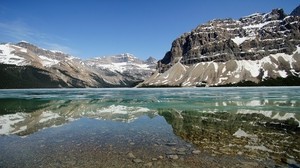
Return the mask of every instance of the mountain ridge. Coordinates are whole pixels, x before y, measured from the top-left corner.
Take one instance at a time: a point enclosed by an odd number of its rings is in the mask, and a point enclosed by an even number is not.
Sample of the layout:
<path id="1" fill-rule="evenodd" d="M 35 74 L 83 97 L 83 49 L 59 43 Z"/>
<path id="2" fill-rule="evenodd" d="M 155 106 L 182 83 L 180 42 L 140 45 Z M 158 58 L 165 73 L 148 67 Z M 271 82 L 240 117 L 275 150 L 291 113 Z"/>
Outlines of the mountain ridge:
<path id="1" fill-rule="evenodd" d="M 300 18 L 296 16 L 286 15 L 282 9 L 275 9 L 268 13 L 255 13 L 241 18 L 237 20 L 233 19 L 215 19 L 204 24 L 198 26 L 190 32 L 185 33 L 173 41 L 170 49 L 161 60 L 158 61 L 158 67 L 155 74 L 138 86 L 149 87 L 157 87 L 166 86 L 175 87 L 210 86 L 225 86 L 248 82 L 258 85 L 264 81 L 276 79 L 289 79 L 288 77 L 300 78 L 300 66 L 300 53 L 299 49 L 300 41 Z"/>
<path id="2" fill-rule="evenodd" d="M 114 58 L 103 64 L 96 59 L 83 60 L 60 51 L 55 51 L 43 49 L 27 42 L 22 41 L 16 44 L 6 43 L 0 45 L 0 71 L 2 72 L 0 88 L 42 88 L 79 87 L 132 87 L 143 80 L 150 75 L 156 66 L 155 64 L 142 61 L 130 54 L 121 54 L 116 56 L 106 57 L 107 58 Z M 88 64 L 93 61 L 93 65 Z M 112 62 L 118 60 L 120 62 Z M 102 59 L 104 57 L 98 57 Z M 134 64 L 130 62 L 136 62 Z"/>

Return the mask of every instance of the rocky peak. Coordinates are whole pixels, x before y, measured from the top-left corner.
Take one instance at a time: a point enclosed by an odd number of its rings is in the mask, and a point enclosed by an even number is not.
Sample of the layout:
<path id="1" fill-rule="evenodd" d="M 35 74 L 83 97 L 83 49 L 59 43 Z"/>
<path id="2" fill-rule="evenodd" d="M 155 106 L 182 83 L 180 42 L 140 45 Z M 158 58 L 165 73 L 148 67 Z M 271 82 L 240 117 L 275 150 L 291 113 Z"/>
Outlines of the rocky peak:
<path id="1" fill-rule="evenodd" d="M 295 16 L 300 16 L 300 5 L 294 9 L 291 13 L 290 15 Z"/>
<path id="2" fill-rule="evenodd" d="M 294 16 L 287 16 L 282 9 L 275 9 L 268 13 L 255 13 L 251 15 L 243 17 L 237 20 L 229 18 L 225 19 L 216 19 L 200 25 L 190 32 L 184 34 L 172 42 L 171 50 L 167 52 L 162 60 L 158 61 L 158 70 L 150 78 L 138 86 L 154 87 L 161 86 L 181 86 L 185 87 L 196 86 L 215 86 L 236 84 L 247 85 L 299 85 L 300 77 L 300 69 L 299 65 L 300 59 L 300 17 Z"/>
<path id="3" fill-rule="evenodd" d="M 136 60 L 137 59 L 133 54 L 127 53 L 123 53 L 125 54 L 122 54 L 114 56 L 119 62 L 131 62 Z"/>
<path id="4" fill-rule="evenodd" d="M 147 58 L 145 62 L 148 64 L 156 64 L 157 60 L 153 57 L 150 56 L 148 59 Z"/>
<path id="5" fill-rule="evenodd" d="M 230 19 L 216 19 L 200 25 L 190 32 L 185 34 L 173 41 L 171 49 L 159 63 L 159 67 L 162 72 L 168 69 L 172 65 L 180 61 L 182 63 L 186 65 L 209 61 L 222 62 L 230 60 L 255 60 L 260 59 L 270 54 L 283 53 L 290 54 L 296 50 L 296 45 L 300 44 L 300 35 L 299 31 L 300 19 L 296 17 L 286 15 L 282 9 L 275 9 L 268 13 L 257 13 L 243 17 L 238 20 Z"/>
<path id="6" fill-rule="evenodd" d="M 269 13 L 264 16 L 265 20 L 264 21 L 279 20 L 280 20 L 284 19 L 287 15 L 285 14 L 283 9 L 273 9 L 275 10 L 271 10 L 273 11 Z"/>
<path id="7" fill-rule="evenodd" d="M 66 57 L 70 57 L 75 58 L 71 56 L 60 51 L 53 51 L 45 49 L 40 48 L 30 43 L 25 41 L 22 41 L 16 44 L 16 45 L 20 47 L 24 48 L 32 52 L 37 55 L 43 56 L 56 59 L 58 60 L 62 60 L 66 58 Z"/>

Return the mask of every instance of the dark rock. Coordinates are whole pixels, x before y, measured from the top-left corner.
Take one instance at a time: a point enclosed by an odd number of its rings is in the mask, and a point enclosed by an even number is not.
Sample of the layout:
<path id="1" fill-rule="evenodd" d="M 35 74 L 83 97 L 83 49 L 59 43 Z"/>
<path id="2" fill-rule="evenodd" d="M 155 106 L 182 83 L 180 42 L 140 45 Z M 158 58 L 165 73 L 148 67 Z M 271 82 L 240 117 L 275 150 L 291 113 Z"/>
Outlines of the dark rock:
<path id="1" fill-rule="evenodd" d="M 169 142 L 171 143 L 166 143 L 167 146 L 175 146 L 177 144 L 175 143 Z"/>

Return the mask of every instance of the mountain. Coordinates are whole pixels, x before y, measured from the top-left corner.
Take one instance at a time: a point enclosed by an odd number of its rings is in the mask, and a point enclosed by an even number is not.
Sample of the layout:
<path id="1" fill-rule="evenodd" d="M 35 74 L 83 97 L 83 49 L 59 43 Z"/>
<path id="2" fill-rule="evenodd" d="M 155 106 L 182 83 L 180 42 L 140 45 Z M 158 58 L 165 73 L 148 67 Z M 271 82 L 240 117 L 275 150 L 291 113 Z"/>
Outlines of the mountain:
<path id="1" fill-rule="evenodd" d="M 295 16 L 300 16 L 300 5 L 292 11 L 290 15 Z"/>
<path id="2" fill-rule="evenodd" d="M 171 49 L 166 54 L 163 59 L 158 62 L 158 69 L 152 76 L 138 86 L 150 87 L 167 86 L 182 86 L 186 87 L 195 86 L 212 86 L 245 85 L 300 85 L 300 77 L 300 17 L 288 15 L 286 15 L 282 9 L 275 9 L 268 13 L 255 13 L 251 15 L 243 17 L 238 20 L 232 19 L 216 19 L 204 24 L 200 25 L 190 32 L 184 34 L 173 41 Z"/>
<path id="3" fill-rule="evenodd" d="M 129 106 L 117 105 L 103 106 L 103 100 L 51 100 L 53 101 L 45 100 L 36 101 L 28 100 L 19 100 L 17 103 L 12 101 L 7 101 L 4 105 L 5 109 L 3 112 L 8 113 L 0 116 L 1 125 L 0 130 L 0 136 L 3 135 L 16 134 L 22 136 L 28 135 L 44 129 L 45 128 L 53 127 L 63 125 L 83 117 L 87 118 L 125 122 L 129 123 L 134 121 L 140 116 L 146 115 L 153 116 L 157 115 L 156 111 L 148 109 L 143 107 Z M 24 111 L 28 106 L 32 106 L 32 110 L 15 113 L 13 112 L 20 110 L 21 107 Z"/>
<path id="4" fill-rule="evenodd" d="M 121 74 L 134 77 L 137 81 L 141 81 L 145 80 L 145 78 L 151 76 L 156 66 L 157 61 L 154 59 L 149 61 L 149 59 L 153 59 L 152 57 L 148 58 L 145 62 L 135 57 L 131 54 L 127 53 L 123 54 L 117 55 L 112 56 L 98 57 L 87 60 L 84 62 L 89 66 L 94 68 L 94 69 L 102 71 L 103 70 L 108 70 L 117 73 L 121 73 Z"/>
<path id="5" fill-rule="evenodd" d="M 0 70 L 1 74 L 0 79 L 0 88 L 48 88 L 71 87 L 81 88 L 84 87 L 131 87 L 144 80 L 144 78 L 151 75 L 156 65 L 152 63 L 150 64 L 139 60 L 131 55 L 127 54 L 102 58 L 98 58 L 87 60 L 82 60 L 59 51 L 46 50 L 33 45 L 27 42 L 22 42 L 15 44 L 11 44 L 9 43 L 0 45 Z M 130 55 L 133 59 L 128 59 Z"/>

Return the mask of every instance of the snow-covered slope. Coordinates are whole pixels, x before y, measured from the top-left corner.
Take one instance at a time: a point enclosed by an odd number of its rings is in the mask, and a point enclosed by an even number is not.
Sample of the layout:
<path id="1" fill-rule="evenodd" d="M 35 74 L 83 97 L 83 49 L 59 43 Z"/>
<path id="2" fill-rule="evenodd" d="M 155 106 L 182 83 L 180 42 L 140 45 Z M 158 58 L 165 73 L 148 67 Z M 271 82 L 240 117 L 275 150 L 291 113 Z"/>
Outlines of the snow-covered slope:
<path id="1" fill-rule="evenodd" d="M 111 56 L 98 57 L 90 59 L 85 61 L 86 65 L 87 65 L 94 68 L 102 70 L 107 70 L 112 71 L 117 73 L 121 73 L 130 74 L 141 80 L 143 80 L 148 77 L 155 71 L 156 65 L 156 61 L 149 62 L 145 61 L 143 61 L 139 59 L 133 55 L 128 53 L 124 53 L 126 54 L 123 54 Z"/>
<path id="2" fill-rule="evenodd" d="M 158 68 L 156 73 L 139 86 L 217 86 L 237 84 L 248 82 L 249 84 L 268 85 L 268 82 L 272 81 L 272 85 L 276 85 L 273 80 L 279 80 L 278 85 L 300 85 L 300 17 L 286 15 L 282 9 L 275 9 L 269 13 L 257 13 L 243 17 L 239 20 L 229 19 L 218 19 L 210 21 L 206 24 L 200 25 L 192 31 L 183 35 L 174 41 L 170 51 L 166 53 L 165 57 L 158 62 Z"/>
<path id="3" fill-rule="evenodd" d="M 25 61 L 27 60 L 25 58 L 18 56 L 13 53 L 18 52 L 28 53 L 27 52 L 27 50 L 23 48 L 19 47 L 15 45 L 5 44 L 1 44 L 0 47 L 0 63 L 3 64 L 7 64 L 21 66 L 30 64 L 29 63 Z"/>
<path id="4" fill-rule="evenodd" d="M 257 83 L 267 80 L 271 78 L 286 78 L 289 76 L 293 76 L 300 79 L 300 47 L 298 47 L 296 51 L 292 55 L 288 55 L 284 53 L 272 54 L 263 58 L 259 60 L 232 60 L 224 62 L 203 62 L 191 65 L 184 65 L 179 62 L 174 65 L 164 73 L 155 74 L 143 83 L 144 85 L 149 86 L 181 86 L 185 87 L 194 86 L 214 86 L 235 84 L 244 81 L 251 81 Z"/>
<path id="5" fill-rule="evenodd" d="M 145 77 L 150 76 L 156 66 L 155 64 L 148 64 L 145 62 L 139 60 L 133 56 L 128 54 L 124 54 L 119 56 L 115 56 L 102 58 L 98 58 L 87 60 L 82 60 L 59 51 L 54 51 L 43 49 L 24 41 L 17 44 L 0 44 L 0 70 L 2 74 L 0 88 L 19 88 L 52 87 L 130 87 L 136 85 L 136 83 L 143 81 Z"/>

